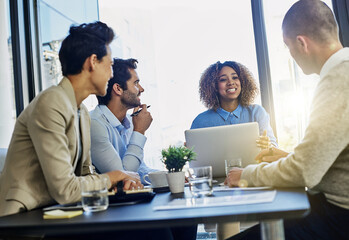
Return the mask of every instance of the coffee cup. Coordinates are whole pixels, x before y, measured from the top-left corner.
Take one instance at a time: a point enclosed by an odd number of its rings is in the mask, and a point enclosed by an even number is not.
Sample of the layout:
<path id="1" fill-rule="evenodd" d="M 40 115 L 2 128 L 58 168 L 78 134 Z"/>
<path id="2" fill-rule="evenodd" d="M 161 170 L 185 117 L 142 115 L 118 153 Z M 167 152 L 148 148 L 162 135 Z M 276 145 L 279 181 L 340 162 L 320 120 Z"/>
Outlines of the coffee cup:
<path id="1" fill-rule="evenodd" d="M 143 176 L 143 181 L 151 185 L 153 189 L 154 188 L 167 187 L 168 185 L 166 175 L 166 171 L 157 171 L 155 172 L 151 172 Z"/>

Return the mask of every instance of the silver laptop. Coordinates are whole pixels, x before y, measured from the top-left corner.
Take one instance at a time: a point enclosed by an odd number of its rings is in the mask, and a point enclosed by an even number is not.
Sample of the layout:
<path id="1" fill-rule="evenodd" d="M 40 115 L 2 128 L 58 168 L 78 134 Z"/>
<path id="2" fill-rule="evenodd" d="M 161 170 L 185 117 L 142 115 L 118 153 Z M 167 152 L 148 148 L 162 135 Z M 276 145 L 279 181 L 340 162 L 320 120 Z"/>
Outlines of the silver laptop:
<path id="1" fill-rule="evenodd" d="M 244 167 L 250 164 L 256 164 L 255 158 L 260 150 L 257 146 L 256 141 L 259 136 L 259 129 L 257 121 L 250 123 L 238 124 L 204 128 L 188 130 L 185 130 L 186 146 L 193 149 L 197 154 L 196 160 L 190 162 L 190 167 L 208 166 L 212 166 L 214 178 L 220 178 L 225 177 L 225 159 L 240 158 L 242 159 L 242 166 Z"/>

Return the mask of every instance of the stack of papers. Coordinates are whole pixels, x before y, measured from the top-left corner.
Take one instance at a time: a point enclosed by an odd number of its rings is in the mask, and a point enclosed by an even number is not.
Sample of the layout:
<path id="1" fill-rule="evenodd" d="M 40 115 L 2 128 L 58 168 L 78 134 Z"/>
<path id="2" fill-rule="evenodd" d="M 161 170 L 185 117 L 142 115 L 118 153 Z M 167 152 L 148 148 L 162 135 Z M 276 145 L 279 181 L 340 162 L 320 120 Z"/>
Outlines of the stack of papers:
<path id="1" fill-rule="evenodd" d="M 223 184 L 224 185 L 220 185 L 216 187 L 214 187 L 214 191 L 239 191 L 237 190 L 244 191 L 248 191 L 261 190 L 265 190 L 272 189 L 272 187 L 270 186 L 254 187 L 230 187 L 226 186 Z"/>
<path id="2" fill-rule="evenodd" d="M 54 210 L 50 210 L 52 211 L 48 211 L 44 212 L 43 217 L 45 219 L 59 219 L 70 218 L 78 216 L 82 214 L 83 214 L 83 212 L 82 210 L 72 211 Z"/>
<path id="3" fill-rule="evenodd" d="M 178 209 L 191 208 L 214 207 L 234 205 L 241 205 L 250 204 L 263 203 L 272 202 L 276 195 L 276 190 L 272 191 L 268 191 L 256 193 L 247 194 L 243 194 L 228 196 L 215 197 L 193 198 L 186 198 L 174 199 L 167 205 L 153 207 L 154 210 L 167 210 Z"/>

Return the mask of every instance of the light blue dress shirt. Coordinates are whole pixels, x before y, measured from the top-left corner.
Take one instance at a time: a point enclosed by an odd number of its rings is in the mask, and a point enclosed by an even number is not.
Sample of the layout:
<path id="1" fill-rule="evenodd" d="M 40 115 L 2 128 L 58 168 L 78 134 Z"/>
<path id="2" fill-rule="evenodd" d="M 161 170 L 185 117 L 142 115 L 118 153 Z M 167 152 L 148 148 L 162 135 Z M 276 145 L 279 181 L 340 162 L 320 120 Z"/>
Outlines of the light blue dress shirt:
<path id="1" fill-rule="evenodd" d="M 262 135 L 265 129 L 267 130 L 267 134 L 269 138 L 272 145 L 276 147 L 278 146 L 272 129 L 270 125 L 270 120 L 268 114 L 262 106 L 255 104 L 244 107 L 240 105 L 232 112 L 228 112 L 220 107 L 216 111 L 212 109 L 206 111 L 200 114 L 196 117 L 192 123 L 191 128 L 192 129 L 210 127 L 226 125 L 245 123 L 252 122 L 258 122 L 260 135 Z"/>
<path id="2" fill-rule="evenodd" d="M 143 161 L 144 156 L 143 149 L 147 138 L 142 134 L 133 130 L 132 118 L 127 114 L 122 123 L 121 123 L 109 109 L 104 105 L 98 105 L 94 110 L 90 112 L 91 120 L 91 154 L 92 162 L 101 173 L 103 173 L 115 170 L 125 170 L 139 173 L 142 182 L 144 185 L 143 176 L 148 173 L 157 170 L 149 168 Z"/>

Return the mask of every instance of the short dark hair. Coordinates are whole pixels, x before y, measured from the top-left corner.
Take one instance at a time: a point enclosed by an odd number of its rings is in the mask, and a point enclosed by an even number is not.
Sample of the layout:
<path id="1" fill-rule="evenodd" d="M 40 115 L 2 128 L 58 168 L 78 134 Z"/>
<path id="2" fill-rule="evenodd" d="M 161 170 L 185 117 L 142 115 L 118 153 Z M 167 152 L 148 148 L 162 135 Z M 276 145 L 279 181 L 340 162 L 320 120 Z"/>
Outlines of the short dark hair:
<path id="1" fill-rule="evenodd" d="M 64 76 L 77 74 L 81 73 L 84 62 L 89 57 L 93 54 L 97 54 L 97 59 L 100 60 L 107 54 L 107 47 L 114 38 L 114 34 L 113 30 L 104 23 L 98 21 L 96 22 L 87 24 L 85 23 L 78 26 L 71 26 L 69 31 L 69 35 L 63 40 L 59 53 L 59 57 L 61 64 L 62 68 L 62 72 Z"/>
<path id="2" fill-rule="evenodd" d="M 200 99 L 204 104 L 207 108 L 216 110 L 220 107 L 218 87 L 219 73 L 224 66 L 232 67 L 237 74 L 239 78 L 241 85 L 241 92 L 238 98 L 239 103 L 243 106 L 247 106 L 253 103 L 254 99 L 258 93 L 258 88 L 252 74 L 247 67 L 237 62 L 231 61 L 225 61 L 223 64 L 219 61 L 208 67 L 202 75 L 200 81 L 199 91 L 200 95 Z"/>
<path id="3" fill-rule="evenodd" d="M 323 2 L 319 0 L 300 0 L 292 5 L 286 14 L 283 20 L 282 26 L 283 32 L 286 37 L 291 39 L 295 39 L 299 35 L 304 35 L 309 37 L 313 40 L 321 43 L 325 43 L 329 40 L 338 38 L 338 29 L 336 21 L 332 12 L 330 8 Z"/>
<path id="4" fill-rule="evenodd" d="M 107 90 L 107 92 L 105 96 L 97 96 L 98 101 L 99 105 L 106 105 L 110 102 L 111 98 L 111 94 L 113 86 L 116 83 L 120 85 L 120 86 L 123 90 L 127 90 L 127 86 L 126 82 L 131 78 L 131 74 L 129 70 L 130 69 L 136 69 L 138 61 L 137 60 L 132 58 L 124 60 L 125 59 L 120 59 L 114 58 L 113 69 L 113 77 L 109 80 Z"/>

